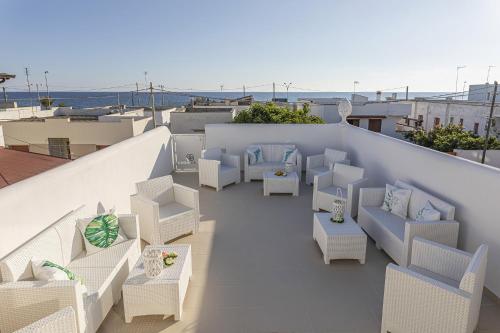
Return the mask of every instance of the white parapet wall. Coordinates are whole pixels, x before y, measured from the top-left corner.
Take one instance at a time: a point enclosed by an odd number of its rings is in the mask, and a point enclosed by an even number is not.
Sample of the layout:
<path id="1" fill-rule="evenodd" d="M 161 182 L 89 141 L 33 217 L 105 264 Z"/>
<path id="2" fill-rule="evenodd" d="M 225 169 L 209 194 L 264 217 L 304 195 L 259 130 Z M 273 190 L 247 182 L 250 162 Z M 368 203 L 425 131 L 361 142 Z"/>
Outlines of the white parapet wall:
<path id="1" fill-rule="evenodd" d="M 469 150 L 455 149 L 454 151 L 457 155 L 457 156 L 462 158 L 480 163 L 482 158 L 483 150 Z M 500 150 L 487 150 L 485 158 L 485 164 L 498 168 L 500 168 Z"/>
<path id="2" fill-rule="evenodd" d="M 171 135 L 167 127 L 160 127 L 143 134 L 123 141 L 105 149 L 6 187 L 0 190 L 0 259 L 43 230 L 70 211 L 85 204 L 88 214 L 95 214 L 99 205 L 105 209 L 116 208 L 117 213 L 130 213 L 130 194 L 135 193 L 135 183 L 153 177 L 165 175 L 172 172 L 172 158 Z"/>

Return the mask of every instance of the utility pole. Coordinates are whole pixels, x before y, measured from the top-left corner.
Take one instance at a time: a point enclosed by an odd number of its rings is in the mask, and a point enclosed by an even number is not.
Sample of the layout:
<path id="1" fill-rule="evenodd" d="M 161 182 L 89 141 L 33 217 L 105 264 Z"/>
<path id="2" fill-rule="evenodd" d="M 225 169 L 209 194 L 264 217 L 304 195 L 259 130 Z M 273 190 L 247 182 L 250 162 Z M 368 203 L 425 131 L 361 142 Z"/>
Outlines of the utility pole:
<path id="1" fill-rule="evenodd" d="M 467 83 L 467 81 L 464 81 L 463 83 L 462 96 L 462 100 L 464 100 L 465 94 L 465 87 Z"/>
<path id="2" fill-rule="evenodd" d="M 41 102 L 39 90 L 39 85 L 40 84 L 36 83 L 36 87 L 38 102 L 41 108 Z"/>
<path id="3" fill-rule="evenodd" d="M 161 91 L 161 105 L 164 106 L 164 85 L 160 85 Z"/>
<path id="4" fill-rule="evenodd" d="M 222 94 L 223 92 L 224 85 L 220 85 L 220 90 Z"/>
<path id="5" fill-rule="evenodd" d="M 246 96 L 245 85 L 243 85 L 243 97 L 245 97 Z"/>
<path id="6" fill-rule="evenodd" d="M 488 120 L 486 132 L 485 142 L 484 144 L 482 157 L 481 162 L 483 165 L 485 162 L 486 153 L 488 145 L 491 123 L 494 111 L 496 97 L 497 93 L 498 83 L 496 80 L 494 83 L 494 88 L 492 101 L 490 110 L 490 114 Z"/>
<path id="7" fill-rule="evenodd" d="M 455 95 L 458 93 L 458 86 L 459 70 L 467 67 L 465 66 L 467 65 L 463 65 L 461 66 L 457 66 L 456 69 L 456 80 Z"/>
<path id="8" fill-rule="evenodd" d="M 408 101 L 409 97 L 409 86 L 406 86 L 406 101 Z"/>
<path id="9" fill-rule="evenodd" d="M 135 92 L 131 91 L 131 100 L 132 106 L 135 106 L 134 99 L 134 93 Z"/>
<path id="10" fill-rule="evenodd" d="M 49 72 L 47 70 L 44 72 L 45 80 L 46 87 L 47 99 L 48 97 L 50 101 L 50 97 L 48 84 L 47 75 Z"/>
<path id="11" fill-rule="evenodd" d="M 153 127 L 156 128 L 156 121 L 155 106 L 155 102 L 154 98 L 153 87 L 152 82 L 150 82 L 150 100 L 152 101 L 152 105 L 153 123 Z"/>
<path id="12" fill-rule="evenodd" d="M 273 95 L 272 99 L 274 102 L 275 98 L 275 82 L 273 82 L 273 93 L 272 97 Z"/>
<path id="13" fill-rule="evenodd" d="M 356 89 L 356 85 L 359 84 L 359 81 L 354 81 L 353 84 L 353 90 L 352 103 L 356 102 L 355 101 Z"/>
<path id="14" fill-rule="evenodd" d="M 289 83 L 285 83 L 283 84 L 286 88 L 286 93 L 287 101 L 288 103 L 289 93 L 289 87 L 290 87 L 292 83 L 290 81 Z"/>
<path id="15" fill-rule="evenodd" d="M 29 95 L 31 108 L 33 116 L 34 116 L 33 103 L 31 93 L 31 85 L 29 79 L 29 71 L 27 67 L 25 67 L 26 80 L 27 80 L 28 91 Z"/>
<path id="16" fill-rule="evenodd" d="M 140 100 L 139 93 L 138 84 L 136 81 L 136 88 L 137 102 L 138 107 L 140 104 Z"/>
<path id="17" fill-rule="evenodd" d="M 117 101 L 119 108 L 120 106 L 120 94 L 121 93 L 117 92 Z"/>
<path id="18" fill-rule="evenodd" d="M 5 87 L 2 87 L 3 91 L 4 102 L 7 103 L 7 96 Z"/>

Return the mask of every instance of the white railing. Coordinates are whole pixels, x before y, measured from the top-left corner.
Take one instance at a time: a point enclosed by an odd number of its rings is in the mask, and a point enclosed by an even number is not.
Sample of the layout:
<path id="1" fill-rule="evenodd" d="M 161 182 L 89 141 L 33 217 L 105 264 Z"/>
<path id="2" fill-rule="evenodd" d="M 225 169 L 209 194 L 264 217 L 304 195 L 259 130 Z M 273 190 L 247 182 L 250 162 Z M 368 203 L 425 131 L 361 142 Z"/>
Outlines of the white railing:
<path id="1" fill-rule="evenodd" d="M 198 160 L 201 156 L 201 152 L 205 147 L 205 134 L 173 134 L 173 153 L 174 165 L 175 171 L 180 172 L 194 172 L 198 170 Z"/>

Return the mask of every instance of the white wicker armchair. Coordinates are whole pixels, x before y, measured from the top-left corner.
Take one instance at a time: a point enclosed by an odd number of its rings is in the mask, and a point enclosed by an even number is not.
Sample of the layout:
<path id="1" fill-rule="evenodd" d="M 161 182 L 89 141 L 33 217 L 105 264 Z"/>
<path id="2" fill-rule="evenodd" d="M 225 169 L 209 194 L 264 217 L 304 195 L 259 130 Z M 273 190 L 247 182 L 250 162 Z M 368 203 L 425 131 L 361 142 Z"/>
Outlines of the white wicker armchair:
<path id="1" fill-rule="evenodd" d="M 139 216 L 139 222 L 141 233 L 141 238 L 150 244 L 155 245 L 159 245 L 183 235 L 197 232 L 199 223 L 199 194 L 197 190 L 181 185 L 177 184 L 173 182 L 172 176 L 168 175 L 141 182 L 136 184 L 137 194 L 131 196 L 131 210 Z"/>
<path id="2" fill-rule="evenodd" d="M 486 271 L 488 246 L 482 244 L 473 255 L 444 245 L 420 238 L 415 238 L 413 242 L 413 249 L 411 259 L 411 265 L 405 268 L 391 264 L 387 266 L 386 273 L 381 332 L 450 333 L 472 333 L 477 326 Z"/>
<path id="3" fill-rule="evenodd" d="M 312 155 L 307 157 L 306 166 L 306 184 L 313 184 L 314 176 L 325 172 L 333 170 L 333 166 L 337 163 L 350 165 L 350 161 L 347 157 L 347 152 L 340 151 L 328 148 L 326 148 L 323 154 L 316 155 Z"/>
<path id="4" fill-rule="evenodd" d="M 241 179 L 240 156 L 223 153 L 222 149 L 218 148 L 211 148 L 202 151 L 201 157 L 198 161 L 199 169 L 199 183 L 200 187 L 203 185 L 214 187 L 219 192 L 223 187 L 232 183 L 240 183 Z"/>
<path id="5" fill-rule="evenodd" d="M 15 333 L 77 333 L 76 315 L 72 307 L 66 307 L 19 330 L 15 331 Z"/>
<path id="6" fill-rule="evenodd" d="M 313 199 L 313 210 L 318 211 L 320 210 L 331 211 L 333 202 L 336 199 L 342 199 L 346 200 L 346 213 L 353 217 L 357 216 L 359 191 L 361 187 L 365 186 L 367 180 L 364 176 L 364 169 L 362 168 L 337 163 L 334 166 L 333 170 L 314 176 Z M 342 190 L 342 198 L 337 197 L 337 189 Z"/>

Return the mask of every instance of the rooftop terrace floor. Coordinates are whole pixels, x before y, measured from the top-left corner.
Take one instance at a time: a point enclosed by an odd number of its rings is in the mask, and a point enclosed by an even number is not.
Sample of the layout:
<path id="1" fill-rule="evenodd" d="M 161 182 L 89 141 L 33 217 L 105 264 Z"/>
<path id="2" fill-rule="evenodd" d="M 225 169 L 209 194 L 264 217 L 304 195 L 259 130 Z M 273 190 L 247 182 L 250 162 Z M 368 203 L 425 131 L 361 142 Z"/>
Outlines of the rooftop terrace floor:
<path id="1" fill-rule="evenodd" d="M 262 182 L 254 182 L 228 186 L 220 192 L 204 187 L 200 189 L 200 209 L 202 214 L 200 232 L 180 239 L 174 242 L 192 244 L 193 274 L 184 304 L 182 320 L 175 322 L 172 317 L 152 316 L 134 317 L 132 324 L 125 324 L 122 302 L 113 307 L 98 332 L 195 332 L 200 333 L 277 332 L 380 332 L 385 271 L 385 267 L 391 260 L 385 253 L 376 249 L 372 241 L 368 240 L 366 264 L 362 265 L 353 260 L 336 260 L 325 266 L 319 246 L 312 238 L 312 187 L 302 183 L 299 197 L 284 195 L 262 196 Z M 478 332 L 500 332 L 500 306 L 484 296 Z M 174 181 L 198 189 L 197 173 L 174 174 Z"/>

